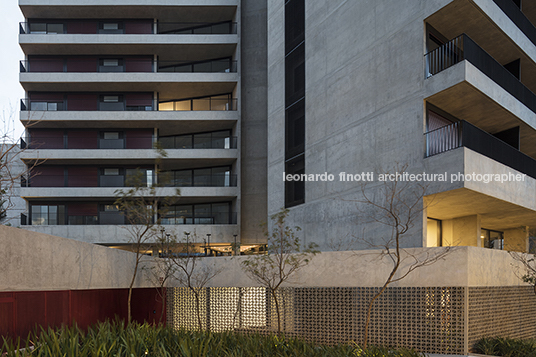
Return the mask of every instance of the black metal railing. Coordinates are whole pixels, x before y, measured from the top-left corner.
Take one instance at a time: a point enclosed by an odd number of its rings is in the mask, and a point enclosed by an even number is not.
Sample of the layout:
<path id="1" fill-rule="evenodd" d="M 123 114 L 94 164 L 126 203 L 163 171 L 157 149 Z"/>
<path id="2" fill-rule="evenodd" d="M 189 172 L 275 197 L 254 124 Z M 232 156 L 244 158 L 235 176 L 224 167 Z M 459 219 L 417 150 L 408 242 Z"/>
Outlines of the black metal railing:
<path id="1" fill-rule="evenodd" d="M 65 58 L 39 58 L 41 59 L 20 60 L 20 73 L 27 73 L 120 73 L 124 72 L 133 73 L 150 73 L 154 72 L 153 63 L 156 63 L 157 72 L 174 73 L 233 73 L 237 72 L 237 62 L 229 59 L 222 59 L 206 61 L 175 61 L 171 60 L 154 62 L 153 59 L 121 59 L 121 64 L 115 65 L 102 65 L 102 60 L 98 58 L 82 59 L 83 65 L 73 65 Z"/>
<path id="2" fill-rule="evenodd" d="M 157 34 L 237 34 L 237 22 L 225 21 L 223 22 L 212 23 L 204 22 L 161 22 L 157 23 Z"/>
<path id="3" fill-rule="evenodd" d="M 160 137 L 158 140 L 162 148 L 167 149 L 237 149 L 237 137 L 233 136 L 218 136 L 208 133 L 206 134 L 199 134 L 187 135 L 164 137 Z"/>
<path id="4" fill-rule="evenodd" d="M 465 34 L 459 36 L 425 55 L 426 63 L 426 76 L 430 77 L 466 59 L 478 69 L 530 109 L 536 113 L 536 95 L 530 90 L 516 77 L 499 63 Z"/>
<path id="5" fill-rule="evenodd" d="M 513 147 L 492 135 L 465 121 L 459 121 L 432 131 L 425 133 L 425 143 L 426 147 L 425 156 L 428 157 L 442 153 L 463 146 L 503 164 L 531 177 L 536 179 L 536 160 Z"/>
<path id="6" fill-rule="evenodd" d="M 517 5 L 511 0 L 493 0 L 498 7 L 502 10 L 527 37 L 532 43 L 536 45 L 536 28 L 533 23 L 529 20 Z"/>

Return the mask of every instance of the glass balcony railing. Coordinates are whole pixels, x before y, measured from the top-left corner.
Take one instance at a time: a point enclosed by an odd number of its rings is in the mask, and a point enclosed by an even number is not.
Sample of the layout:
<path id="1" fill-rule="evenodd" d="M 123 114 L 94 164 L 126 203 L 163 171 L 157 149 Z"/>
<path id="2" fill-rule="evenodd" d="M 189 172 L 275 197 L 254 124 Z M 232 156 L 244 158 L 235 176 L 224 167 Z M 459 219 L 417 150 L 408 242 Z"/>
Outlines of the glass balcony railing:
<path id="1" fill-rule="evenodd" d="M 53 136 L 25 137 L 21 137 L 20 142 L 21 149 L 107 149 L 153 149 L 153 138 L 150 136 L 128 136 L 127 138 L 113 139 L 104 139 L 96 137 L 80 136 L 69 136 L 65 139 L 63 135 Z"/>
<path id="2" fill-rule="evenodd" d="M 82 175 L 62 174 L 58 175 L 38 174 L 30 176 L 25 176 L 21 177 L 21 187 L 29 188 L 30 187 L 76 187 L 80 188 L 85 187 L 129 187 L 129 180 L 128 176 L 122 175 Z M 162 175 L 161 180 L 163 180 L 162 184 L 167 187 L 237 187 L 237 175 L 229 174 L 195 175 L 185 175 L 178 172 L 167 172 Z M 154 175 L 143 177 L 142 184 L 151 187 L 156 182 Z"/>
<path id="3" fill-rule="evenodd" d="M 183 34 L 203 35 L 237 34 L 237 23 L 232 21 L 214 22 L 161 22 L 155 23 L 151 20 L 68 20 L 57 20 L 22 22 L 19 23 L 19 33 L 22 34 L 154 34 L 156 29 L 156 34 L 184 35 Z"/>
<path id="4" fill-rule="evenodd" d="M 21 214 L 21 225 L 32 225 L 36 226 L 43 225 L 126 225 L 131 224 L 121 212 L 107 212 L 103 211 L 98 213 L 98 215 L 68 215 L 65 217 L 55 217 L 52 219 L 50 214 L 33 213 L 30 221 L 25 214 Z M 188 215 L 177 217 L 162 217 L 160 223 L 163 225 L 220 225 L 237 224 L 237 212 L 217 212 L 219 213 L 205 214 Z"/>
<path id="5" fill-rule="evenodd" d="M 156 66 L 158 73 L 233 73 L 237 72 L 237 62 L 229 59 L 222 59 L 206 61 L 175 61 L 171 60 L 154 62 L 153 59 L 135 59 L 125 58 L 108 60 L 97 58 L 38 58 L 40 59 L 20 60 L 20 73 L 120 73 L 124 72 L 129 73 L 153 73 Z"/>
<path id="6" fill-rule="evenodd" d="M 466 35 L 463 34 L 457 37 L 425 55 L 426 65 L 426 78 L 430 77 L 464 60 L 468 61 L 504 89 L 530 109 L 536 113 L 536 95 L 530 90 L 511 73 Z"/>
<path id="7" fill-rule="evenodd" d="M 536 179 L 536 160 L 499 139 L 475 126 L 465 121 L 459 121 L 424 134 L 426 147 L 424 156 L 428 157 L 443 153 L 461 147 L 466 147 L 474 151 L 512 168 L 531 177 Z"/>
<path id="8" fill-rule="evenodd" d="M 195 23 L 193 22 L 157 22 L 157 33 L 160 34 L 227 34 L 237 34 L 237 22 L 228 21 L 214 23 L 200 22 Z"/>
<path id="9" fill-rule="evenodd" d="M 40 149 L 44 150 L 57 149 L 153 149 L 153 138 L 145 136 L 130 136 L 125 139 L 102 139 L 87 137 L 70 137 L 66 139 L 62 136 L 52 136 L 50 137 L 41 136 L 33 138 L 25 137 L 20 138 L 20 149 Z M 157 139 L 163 149 L 237 149 L 237 137 L 226 135 L 224 136 L 216 134 L 206 133 L 204 134 L 193 134 L 177 136 L 163 137 Z"/>
<path id="10" fill-rule="evenodd" d="M 204 134 L 197 134 L 174 136 L 164 137 L 160 137 L 158 141 L 163 149 L 237 149 L 237 137 L 212 133 L 206 133 Z"/>
<path id="11" fill-rule="evenodd" d="M 232 111 L 237 110 L 237 99 L 230 98 L 226 96 L 218 96 L 207 98 L 199 98 L 159 102 L 158 109 L 160 111 Z"/>
<path id="12" fill-rule="evenodd" d="M 237 110 L 237 99 L 224 96 L 215 96 L 213 97 L 208 97 L 188 99 L 183 99 L 171 101 L 141 100 L 130 103 L 127 101 L 114 101 L 107 102 L 94 99 L 77 99 L 73 100 L 61 99 L 53 100 L 31 99 L 25 98 L 20 101 L 21 111 L 233 111 Z"/>

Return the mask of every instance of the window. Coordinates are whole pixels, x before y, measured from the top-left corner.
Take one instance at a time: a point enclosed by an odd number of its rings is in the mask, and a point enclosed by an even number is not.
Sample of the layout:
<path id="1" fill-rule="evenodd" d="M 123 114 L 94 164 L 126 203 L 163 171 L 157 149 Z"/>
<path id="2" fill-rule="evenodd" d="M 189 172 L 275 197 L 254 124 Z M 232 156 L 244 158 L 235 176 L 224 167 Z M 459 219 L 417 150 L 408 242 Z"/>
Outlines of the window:
<path id="1" fill-rule="evenodd" d="M 117 168 L 105 168 L 104 171 L 104 175 L 109 176 L 115 175 L 119 175 L 119 169 Z"/>
<path id="2" fill-rule="evenodd" d="M 108 140 L 115 140 L 119 139 L 119 132 L 104 132 L 103 135 L 103 139 Z"/>
<path id="3" fill-rule="evenodd" d="M 119 59 L 103 59 L 102 61 L 102 65 L 105 66 L 109 67 L 114 66 L 119 66 Z"/>
<path id="4" fill-rule="evenodd" d="M 65 205 L 31 205 L 31 225 L 65 225 Z"/>
<path id="5" fill-rule="evenodd" d="M 493 249 L 497 249 L 501 250 L 504 249 L 504 234 L 503 232 L 486 229 L 481 228 L 481 246 L 486 248 Z"/>
<path id="6" fill-rule="evenodd" d="M 236 224 L 235 220 L 231 212 L 231 202 L 223 202 L 221 203 L 195 204 L 196 205 L 179 205 L 170 207 L 170 208 L 162 218 L 162 224 Z"/>
<path id="7" fill-rule="evenodd" d="M 117 23 L 103 23 L 102 25 L 102 29 L 107 30 L 118 30 L 119 28 L 119 24 Z"/>
<path id="8" fill-rule="evenodd" d="M 103 96 L 103 102 L 108 103 L 115 103 L 119 102 L 119 96 Z"/>
<path id="9" fill-rule="evenodd" d="M 285 5 L 285 131 L 285 174 L 305 174 L 305 72 L 305 0 L 288 0 Z M 305 181 L 285 181 L 285 207 L 291 207 L 305 202 Z"/>
<path id="10" fill-rule="evenodd" d="M 285 206 L 286 208 L 294 206 L 301 204 L 305 202 L 305 181 L 298 180 L 294 181 L 285 181 Z M 300 175 L 305 174 L 304 153 L 298 157 L 288 161 L 285 164 L 285 175 L 291 174 L 292 175 Z"/>
<path id="11" fill-rule="evenodd" d="M 107 212 L 118 212 L 119 210 L 119 206 L 117 205 L 109 204 L 105 204 L 103 208 L 104 211 Z"/>

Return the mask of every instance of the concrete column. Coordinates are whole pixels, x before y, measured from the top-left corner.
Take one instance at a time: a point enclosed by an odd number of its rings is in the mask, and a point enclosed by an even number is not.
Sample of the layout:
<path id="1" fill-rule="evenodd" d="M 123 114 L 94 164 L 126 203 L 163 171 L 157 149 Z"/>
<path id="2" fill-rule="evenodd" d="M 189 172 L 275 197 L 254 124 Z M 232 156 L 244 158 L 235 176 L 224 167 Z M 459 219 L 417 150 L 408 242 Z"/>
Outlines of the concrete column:
<path id="1" fill-rule="evenodd" d="M 481 219 L 480 215 L 473 215 L 447 220 L 442 220 L 442 230 L 443 246 L 470 246 L 481 247 L 481 242 L 480 236 L 481 232 Z"/>
<path id="2" fill-rule="evenodd" d="M 504 250 L 513 251 L 524 252 L 528 252 L 529 246 L 529 232 L 528 227 L 521 227 L 512 229 L 504 230 Z"/>

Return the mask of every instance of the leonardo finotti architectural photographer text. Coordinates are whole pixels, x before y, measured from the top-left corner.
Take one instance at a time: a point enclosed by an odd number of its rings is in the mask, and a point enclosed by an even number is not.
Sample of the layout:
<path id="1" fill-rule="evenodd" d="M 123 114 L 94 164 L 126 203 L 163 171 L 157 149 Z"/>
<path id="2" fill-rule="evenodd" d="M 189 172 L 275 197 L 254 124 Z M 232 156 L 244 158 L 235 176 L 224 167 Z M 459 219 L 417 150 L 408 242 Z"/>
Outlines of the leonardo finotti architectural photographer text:
<path id="1" fill-rule="evenodd" d="M 351 173 L 341 172 L 336 175 L 334 174 L 325 172 L 320 174 L 287 174 L 283 171 L 283 181 L 299 181 L 322 182 L 334 182 L 332 181 L 347 182 L 399 181 L 416 182 L 462 182 L 466 181 L 469 182 L 473 181 L 486 183 L 495 182 L 520 182 L 525 181 L 526 174 L 515 174 L 511 173 L 505 174 L 492 174 L 468 173 L 464 174 L 459 172 L 450 174 L 446 172 L 439 174 L 430 174 L 425 172 L 416 174 L 406 172 L 384 173 L 379 174 L 372 172 Z"/>

